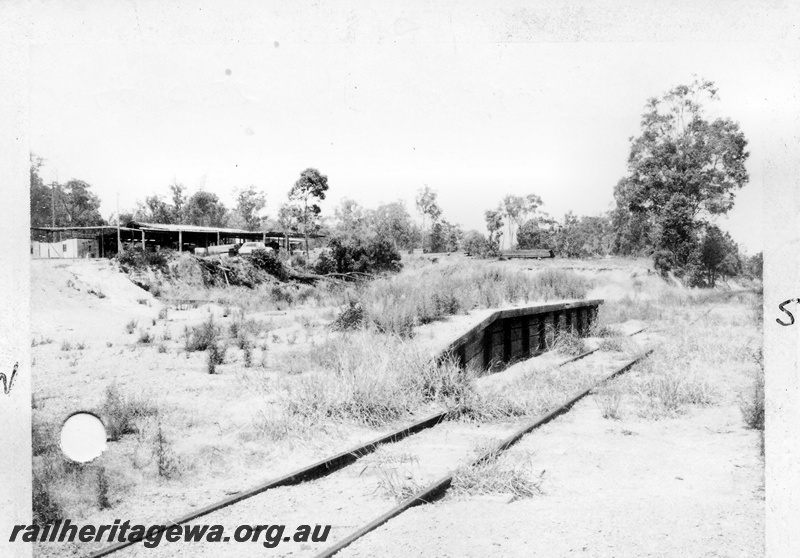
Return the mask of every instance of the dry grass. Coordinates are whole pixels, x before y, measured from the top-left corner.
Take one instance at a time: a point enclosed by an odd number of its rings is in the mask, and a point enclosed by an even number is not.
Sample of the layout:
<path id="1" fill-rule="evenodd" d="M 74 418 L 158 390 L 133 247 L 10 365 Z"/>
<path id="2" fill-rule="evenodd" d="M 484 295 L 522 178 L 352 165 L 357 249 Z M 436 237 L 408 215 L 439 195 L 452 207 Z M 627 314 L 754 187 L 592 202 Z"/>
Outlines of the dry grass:
<path id="1" fill-rule="evenodd" d="M 144 396 L 137 397 L 130 395 L 123 395 L 116 384 L 112 384 L 106 388 L 105 399 L 99 410 L 99 414 L 105 425 L 109 440 L 114 441 L 119 440 L 123 435 L 137 433 L 139 429 L 139 422 L 147 417 L 156 416 L 159 412 L 158 408 L 152 400 Z"/>
<path id="2" fill-rule="evenodd" d="M 499 453 L 491 451 L 491 447 L 497 443 L 481 443 L 476 450 L 476 454 L 481 456 L 489 452 L 487 457 L 479 462 L 458 468 L 454 473 L 451 488 L 453 496 L 497 494 L 511 494 L 513 499 L 529 498 L 542 494 L 541 486 L 543 482 L 544 471 L 535 476 L 530 453 L 510 452 Z"/>
<path id="3" fill-rule="evenodd" d="M 601 411 L 603 418 L 618 420 L 622 418 L 621 408 L 623 399 L 623 391 L 617 384 L 612 381 L 612 383 L 601 387 L 594 391 L 594 399 Z"/>
<path id="4" fill-rule="evenodd" d="M 598 347 L 600 351 L 624 353 L 627 356 L 633 356 L 638 352 L 639 348 L 635 340 L 628 336 L 621 336 L 609 337 L 602 337 Z"/>
<path id="5" fill-rule="evenodd" d="M 283 382 L 284 395 L 281 401 L 286 414 L 316 423 L 327 420 L 352 422 L 374 426 L 382 425 L 404 417 L 426 405 L 433 403 L 448 406 L 454 405 L 468 389 L 468 377 L 460 373 L 452 360 L 435 364 L 428 355 L 410 343 L 396 337 L 380 335 L 372 332 L 361 331 L 348 335 L 332 337 L 310 350 L 306 349 L 290 353 L 283 360 L 283 371 L 289 375 L 303 373 L 295 377 L 286 377 Z M 275 389 L 268 385 L 265 391 L 272 393 Z"/>
<path id="6" fill-rule="evenodd" d="M 188 352 L 203 351 L 216 344 L 221 333 L 220 329 L 215 323 L 213 319 L 213 315 L 210 315 L 208 319 L 198 326 L 186 327 L 183 332 L 185 350 Z"/>
<path id="7" fill-rule="evenodd" d="M 586 352 L 588 349 L 583 338 L 571 331 L 563 331 L 554 340 L 551 349 L 552 350 L 564 356 L 577 356 Z"/>
<path id="8" fill-rule="evenodd" d="M 59 430 L 56 424 L 43 422 L 40 412 L 33 412 L 32 450 L 33 466 L 32 502 L 33 522 L 41 526 L 69 517 L 74 520 L 77 510 L 83 510 L 92 508 L 101 509 L 112 507 L 117 500 L 120 488 L 116 473 L 109 473 L 101 458 L 86 464 L 79 464 L 66 459 L 58 444 Z"/>
<path id="9" fill-rule="evenodd" d="M 502 387 L 479 391 L 473 389 L 466 392 L 461 405 L 461 414 L 462 420 L 483 422 L 522 417 L 536 417 L 541 416 L 557 408 L 573 395 L 591 385 L 595 379 L 594 375 L 577 365 L 532 372 Z"/>
<path id="10" fill-rule="evenodd" d="M 411 337 L 415 327 L 448 316 L 466 312 L 478 308 L 496 308 L 512 304 L 559 299 L 584 298 L 591 285 L 587 279 L 574 273 L 557 270 L 547 270 L 536 274 L 486 264 L 480 265 L 460 263 L 377 280 L 369 284 L 358 299 L 363 310 L 365 324 L 380 332 L 390 333 L 404 337 Z"/>
<path id="11" fill-rule="evenodd" d="M 418 462 L 416 456 L 406 453 L 397 452 L 382 446 L 373 453 L 365 457 L 360 461 L 364 465 L 359 475 L 377 475 L 377 486 L 376 491 L 380 491 L 385 497 L 399 501 L 403 501 L 422 489 L 425 486 L 414 479 L 414 468 Z"/>
<path id="12" fill-rule="evenodd" d="M 744 421 L 748 428 L 760 431 L 760 453 L 763 458 L 765 451 L 764 437 L 765 421 L 765 374 L 762 349 L 760 347 L 751 353 L 751 358 L 758 366 L 753 373 L 753 379 L 751 391 L 740 396 L 739 405 Z"/>

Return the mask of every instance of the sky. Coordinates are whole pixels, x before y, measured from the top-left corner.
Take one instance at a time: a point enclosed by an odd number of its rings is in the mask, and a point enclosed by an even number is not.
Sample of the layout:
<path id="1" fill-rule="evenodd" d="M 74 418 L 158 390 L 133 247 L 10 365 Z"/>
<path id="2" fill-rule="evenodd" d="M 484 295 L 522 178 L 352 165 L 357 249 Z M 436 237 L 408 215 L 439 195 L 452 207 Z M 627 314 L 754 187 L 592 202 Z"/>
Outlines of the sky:
<path id="1" fill-rule="evenodd" d="M 117 195 L 123 213 L 152 193 L 168 196 L 173 179 L 187 185 L 190 194 L 200 188 L 216 193 L 231 208 L 234 189 L 252 184 L 267 192 L 267 214 L 274 215 L 301 171 L 312 166 L 328 176 L 330 189 L 322 211 L 330 216 L 341 198 L 352 198 L 367 207 L 402 199 L 414 216 L 415 193 L 426 184 L 437 191 L 444 219 L 485 232 L 484 211 L 497 206 L 504 195 L 537 193 L 544 201 L 543 210 L 560 219 L 567 211 L 594 216 L 614 208 L 613 187 L 625 174 L 631 136 L 638 135 L 645 101 L 697 76 L 715 81 L 721 100 L 707 106 L 708 117 L 727 116 L 739 123 L 748 141 L 750 183 L 737 193 L 735 209 L 716 221 L 750 254 L 762 249 L 761 215 L 764 90 L 762 51 L 746 43 L 439 42 L 321 43 L 278 40 L 252 44 L 43 44 L 30 48 L 30 147 L 46 161 L 41 173 L 45 181 L 86 180 L 102 200 L 101 214 L 108 219 L 116 212 Z"/>

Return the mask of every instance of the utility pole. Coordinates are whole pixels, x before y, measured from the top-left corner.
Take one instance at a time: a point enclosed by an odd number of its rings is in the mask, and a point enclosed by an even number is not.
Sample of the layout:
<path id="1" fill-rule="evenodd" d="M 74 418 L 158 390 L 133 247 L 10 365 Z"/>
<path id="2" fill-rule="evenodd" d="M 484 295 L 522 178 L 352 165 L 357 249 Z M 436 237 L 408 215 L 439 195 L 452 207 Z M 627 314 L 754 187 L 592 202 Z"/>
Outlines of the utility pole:
<path id="1" fill-rule="evenodd" d="M 54 181 L 51 185 L 51 202 L 52 200 L 51 217 L 52 226 L 54 229 L 56 225 L 55 222 L 55 213 L 56 215 L 55 209 L 56 205 L 55 200 L 55 194 L 56 184 Z"/>
<path id="2" fill-rule="evenodd" d="M 120 224 L 119 201 L 119 194 L 117 190 L 117 204 L 116 208 L 117 212 L 117 234 L 118 250 L 118 254 L 122 254 L 122 246 L 121 239 Z"/>
<path id="3" fill-rule="evenodd" d="M 58 172 L 56 169 L 56 179 L 51 185 L 52 210 L 52 227 L 55 228 L 56 226 L 56 190 L 58 186 Z M 61 234 L 59 231 L 59 243 L 61 240 Z"/>

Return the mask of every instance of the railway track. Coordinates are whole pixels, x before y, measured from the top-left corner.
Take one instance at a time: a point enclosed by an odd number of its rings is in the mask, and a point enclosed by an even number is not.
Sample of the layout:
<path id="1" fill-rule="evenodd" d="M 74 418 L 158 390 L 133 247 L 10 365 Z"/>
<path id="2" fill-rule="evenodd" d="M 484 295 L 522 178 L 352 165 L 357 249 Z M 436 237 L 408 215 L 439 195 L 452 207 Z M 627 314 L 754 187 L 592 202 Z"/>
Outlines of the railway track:
<path id="1" fill-rule="evenodd" d="M 287 518 L 297 511 L 296 501 L 306 502 L 306 506 L 298 517 L 298 525 L 308 520 L 309 509 L 323 512 L 320 500 L 336 501 L 335 493 L 323 486 L 325 479 L 336 477 L 333 483 L 343 493 L 364 485 L 363 468 L 360 473 L 351 465 L 382 447 L 391 445 L 402 453 L 404 446 L 416 444 L 424 446 L 426 442 L 422 433 L 430 433 L 429 437 L 444 435 L 455 457 L 455 463 L 426 463 L 426 485 L 386 512 L 380 502 L 358 508 L 361 515 L 376 517 L 354 530 L 355 525 L 333 525 L 338 530 L 349 529 L 351 533 L 317 556 L 317 558 L 332 556 L 353 542 L 412 507 L 434 501 L 445 493 L 451 484 L 455 466 L 464 464 L 462 458 L 469 447 L 474 447 L 475 437 L 465 433 L 470 428 L 446 419 L 459 414 L 459 408 L 440 411 L 416 421 L 395 431 L 322 460 L 172 520 L 160 523 L 164 530 L 223 510 L 267 492 L 277 495 L 275 505 L 269 502 L 260 506 L 261 513 L 237 510 L 226 515 L 239 516 L 240 521 L 231 523 L 242 525 L 267 522 L 257 519 L 266 513 L 268 518 L 287 524 Z M 623 373 L 653 351 L 647 350 L 630 360 L 621 363 L 591 386 L 573 395 L 556 408 L 536 420 L 518 427 L 509 434 L 506 429 L 484 424 L 479 435 L 485 436 L 487 432 L 502 441 L 471 463 L 476 464 L 509 448 L 528 433 L 568 410 L 577 402 L 610 378 Z M 165 552 L 170 556 L 183 553 L 193 557 L 201 545 L 193 544 L 145 549 L 147 556 L 154 556 L 168 548 L 178 552 Z M 93 558 L 108 556 L 138 544 L 138 540 L 129 540 L 105 547 L 89 555 Z M 555 365 L 560 367 L 588 357 L 599 350 L 595 349 L 565 359 Z M 249 547 L 263 552 L 261 545 L 237 545 L 237 552 Z M 212 545 L 208 555 L 215 555 L 219 545 Z M 314 522 L 325 524 L 334 524 L 321 519 L 322 513 Z M 341 508 L 329 510 L 331 519 Z M 633 336 L 644 330 L 638 330 L 628 335 Z"/>

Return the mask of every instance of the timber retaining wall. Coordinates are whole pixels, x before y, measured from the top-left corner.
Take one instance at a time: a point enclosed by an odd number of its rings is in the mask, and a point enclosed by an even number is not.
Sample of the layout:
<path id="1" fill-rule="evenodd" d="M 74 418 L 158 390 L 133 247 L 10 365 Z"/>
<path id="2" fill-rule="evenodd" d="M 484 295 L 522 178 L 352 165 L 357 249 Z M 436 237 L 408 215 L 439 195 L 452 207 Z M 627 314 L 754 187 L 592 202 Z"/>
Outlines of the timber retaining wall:
<path id="1" fill-rule="evenodd" d="M 453 355 L 461 367 L 481 371 L 492 369 L 495 365 L 508 363 L 541 354 L 553 345 L 555 339 L 560 333 L 569 331 L 580 336 L 586 336 L 596 320 L 599 306 L 604 301 L 600 299 L 543 304 L 529 307 L 500 310 L 492 314 L 449 345 L 440 355 Z"/>

